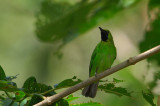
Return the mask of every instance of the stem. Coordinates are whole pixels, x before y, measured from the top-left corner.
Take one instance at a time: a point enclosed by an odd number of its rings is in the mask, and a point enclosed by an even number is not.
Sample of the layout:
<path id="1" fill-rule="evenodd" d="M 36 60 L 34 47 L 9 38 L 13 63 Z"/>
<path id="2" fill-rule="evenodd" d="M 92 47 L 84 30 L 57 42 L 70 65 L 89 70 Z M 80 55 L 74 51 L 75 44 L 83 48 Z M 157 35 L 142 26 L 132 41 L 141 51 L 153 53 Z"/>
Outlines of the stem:
<path id="1" fill-rule="evenodd" d="M 9 93 L 5 91 L 5 93 L 8 97 L 8 98 L 12 99 L 12 95 L 11 97 Z"/>
<path id="2" fill-rule="evenodd" d="M 138 62 L 147 58 L 155 54 L 160 52 L 160 45 L 157 46 L 149 50 L 134 57 L 132 57 L 125 61 L 105 71 L 101 73 L 96 75 L 96 77 L 94 76 L 89 78 L 89 79 L 82 82 L 69 88 L 66 90 L 58 94 L 56 94 L 52 96 L 48 97 L 44 100 L 34 105 L 35 106 L 45 106 L 50 105 L 60 99 L 74 92 L 87 86 L 87 85 L 91 85 L 90 84 L 99 80 L 116 72 L 131 65 L 133 65 Z"/>
<path id="3" fill-rule="evenodd" d="M 33 94 L 36 95 L 42 98 L 43 100 L 47 98 L 46 97 L 40 94 Z"/>
<path id="4" fill-rule="evenodd" d="M 157 101 L 157 106 L 160 106 L 160 96 L 158 96 Z"/>
<path id="5" fill-rule="evenodd" d="M 41 95 L 44 95 L 56 90 L 61 89 L 63 88 L 53 88 L 55 89 L 51 89 L 45 92 L 41 93 Z M 68 88 L 70 86 L 66 87 L 62 87 L 64 88 Z"/>

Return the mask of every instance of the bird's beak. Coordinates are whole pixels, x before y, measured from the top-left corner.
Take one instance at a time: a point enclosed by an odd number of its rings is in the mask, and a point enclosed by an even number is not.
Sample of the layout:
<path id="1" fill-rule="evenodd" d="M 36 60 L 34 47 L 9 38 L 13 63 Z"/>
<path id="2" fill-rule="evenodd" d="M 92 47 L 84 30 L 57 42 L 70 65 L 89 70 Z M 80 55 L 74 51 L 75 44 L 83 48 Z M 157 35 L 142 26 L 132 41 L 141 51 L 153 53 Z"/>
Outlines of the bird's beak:
<path id="1" fill-rule="evenodd" d="M 99 28 L 101 31 L 102 33 L 103 30 L 100 26 Z"/>

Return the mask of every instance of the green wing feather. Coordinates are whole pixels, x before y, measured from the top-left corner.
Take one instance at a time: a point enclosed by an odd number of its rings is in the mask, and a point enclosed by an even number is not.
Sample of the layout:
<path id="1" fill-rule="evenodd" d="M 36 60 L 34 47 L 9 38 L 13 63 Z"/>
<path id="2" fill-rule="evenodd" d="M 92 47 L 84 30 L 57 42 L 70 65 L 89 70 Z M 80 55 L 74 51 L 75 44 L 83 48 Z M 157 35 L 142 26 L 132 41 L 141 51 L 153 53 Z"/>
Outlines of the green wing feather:
<path id="1" fill-rule="evenodd" d="M 97 48 L 99 47 L 96 47 L 93 52 L 91 58 L 89 69 L 89 77 L 92 69 L 93 63 L 93 62 L 95 58 L 98 51 Z"/>

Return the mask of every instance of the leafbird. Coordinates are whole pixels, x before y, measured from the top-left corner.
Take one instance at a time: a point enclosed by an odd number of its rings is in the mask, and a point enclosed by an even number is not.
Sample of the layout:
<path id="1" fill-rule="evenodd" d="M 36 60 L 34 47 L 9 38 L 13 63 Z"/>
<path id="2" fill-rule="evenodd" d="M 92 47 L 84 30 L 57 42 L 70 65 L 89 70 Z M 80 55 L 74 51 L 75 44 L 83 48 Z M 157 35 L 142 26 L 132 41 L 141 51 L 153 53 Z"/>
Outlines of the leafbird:
<path id="1" fill-rule="evenodd" d="M 101 40 L 97 45 L 94 50 L 91 57 L 89 69 L 89 77 L 95 76 L 96 78 L 96 74 L 98 74 L 110 68 L 116 58 L 117 52 L 116 53 L 116 48 L 114 43 L 112 35 L 109 30 L 105 30 L 100 27 L 99 28 L 101 32 Z M 98 81 L 96 82 L 95 82 L 89 85 L 83 89 L 82 94 L 83 95 L 86 97 L 90 97 L 93 98 L 95 97 L 97 92 L 98 86 L 99 81 Z"/>

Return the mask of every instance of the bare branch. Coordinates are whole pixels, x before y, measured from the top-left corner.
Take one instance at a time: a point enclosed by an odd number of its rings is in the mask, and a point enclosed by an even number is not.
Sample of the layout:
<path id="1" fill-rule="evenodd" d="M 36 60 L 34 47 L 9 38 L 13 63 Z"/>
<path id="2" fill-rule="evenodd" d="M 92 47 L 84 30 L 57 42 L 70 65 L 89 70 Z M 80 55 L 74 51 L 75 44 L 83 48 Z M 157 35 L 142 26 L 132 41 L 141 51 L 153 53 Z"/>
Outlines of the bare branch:
<path id="1" fill-rule="evenodd" d="M 157 53 L 160 52 L 160 45 L 157 46 L 149 50 L 134 57 L 132 57 L 125 61 L 105 71 L 99 74 L 95 77 L 95 76 L 89 78 L 89 79 L 82 82 L 74 86 L 73 86 L 62 92 L 46 98 L 46 99 L 40 102 L 33 106 L 45 106 L 49 105 L 62 98 L 78 90 L 83 88 L 88 85 L 103 78 L 112 74 L 122 69 L 131 65 L 133 65 L 138 62 L 146 58 L 148 58 L 148 57 Z"/>

